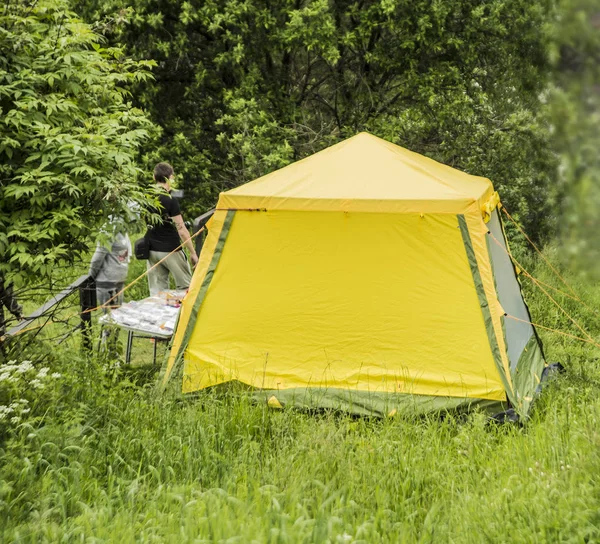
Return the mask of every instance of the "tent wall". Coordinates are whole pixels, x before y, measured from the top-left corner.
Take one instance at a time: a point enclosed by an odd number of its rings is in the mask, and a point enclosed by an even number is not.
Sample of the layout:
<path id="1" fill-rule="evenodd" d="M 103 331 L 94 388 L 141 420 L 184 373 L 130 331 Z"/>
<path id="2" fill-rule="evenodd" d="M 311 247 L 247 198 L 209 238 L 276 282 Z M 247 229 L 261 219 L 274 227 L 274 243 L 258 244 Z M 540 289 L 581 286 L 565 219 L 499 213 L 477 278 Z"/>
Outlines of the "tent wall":
<path id="1" fill-rule="evenodd" d="M 182 313 L 182 328 L 187 320 L 187 339 L 179 334 L 174 343 L 185 350 L 184 393 L 233 380 L 261 389 L 286 390 L 311 387 L 380 393 L 397 393 L 504 401 L 506 387 L 490 348 L 489 338 L 456 214 L 392 214 L 237 210 L 228 228 L 226 241 L 208 287 L 203 294 L 199 279 L 219 247 L 218 236 L 211 231 L 201 262 L 202 270 L 196 273 Z M 484 239 L 476 233 L 472 244 L 483 269 L 485 288 L 489 292 L 491 272 Z M 501 328 L 497 308 L 491 303 L 495 328 Z M 188 319 L 194 306 L 199 310 L 195 323 Z M 476 219 L 467 219 L 480 229 Z"/>
<path id="2" fill-rule="evenodd" d="M 488 336 L 489 348 L 510 401 L 514 401 L 513 388 L 501 320 L 503 311 L 498 301 L 494 283 L 491 263 L 485 242 L 485 234 L 487 230 L 479 214 L 472 214 L 464 215 L 460 214 L 458 218 L 459 226 L 470 267 L 474 285 L 479 301 L 481 314 Z"/>

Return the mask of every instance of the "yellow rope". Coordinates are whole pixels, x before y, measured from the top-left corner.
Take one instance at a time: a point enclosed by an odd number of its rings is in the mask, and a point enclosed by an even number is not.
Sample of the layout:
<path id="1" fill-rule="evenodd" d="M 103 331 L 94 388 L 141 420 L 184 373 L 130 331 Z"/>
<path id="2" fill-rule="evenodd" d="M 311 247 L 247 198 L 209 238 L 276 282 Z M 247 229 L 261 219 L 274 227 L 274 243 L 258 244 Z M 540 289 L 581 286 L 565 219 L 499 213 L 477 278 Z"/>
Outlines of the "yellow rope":
<path id="1" fill-rule="evenodd" d="M 495 237 L 490 231 L 489 235 L 491 236 L 495 243 L 499 245 L 522 271 L 526 276 L 532 280 L 534 284 L 559 308 L 584 335 L 588 337 L 591 342 L 594 343 L 592 336 L 583 329 L 575 320 L 542 286 L 540 282 L 529 273 Z"/>
<path id="2" fill-rule="evenodd" d="M 555 274 L 561 281 L 571 292 L 576 298 L 580 302 L 584 303 L 578 296 L 574 290 L 566 281 L 557 270 L 536 245 L 525 232 L 523 229 L 510 214 L 506 208 L 502 206 L 502 210 L 506 215 L 509 219 L 517 228 L 523 235 L 535 250 L 542 258 Z"/>
<path id="3" fill-rule="evenodd" d="M 565 336 L 571 338 L 587 343 L 594 345 L 596 347 L 600 348 L 600 344 L 599 344 L 592 340 L 590 340 L 567 333 L 557 329 L 553 329 L 546 326 L 518 318 L 509 314 L 505 314 L 505 317 L 512 319 L 516 321 L 532 325 L 532 326 Z"/>
<path id="4" fill-rule="evenodd" d="M 534 282 L 538 283 L 560 294 L 565 297 L 577 302 L 582 302 L 578 298 L 555 287 L 538 279 L 533 277 L 532 275 L 528 273 L 519 265 L 516 262 L 513 257 L 513 260 L 515 263 L 522 271 L 526 277 Z M 590 308 L 594 312 L 596 311 Z"/>
<path id="5" fill-rule="evenodd" d="M 126 291 L 127 289 L 135 284 L 148 274 L 148 273 L 160 264 L 165 260 L 171 255 L 183 247 L 187 241 L 186 242 L 182 242 L 179 246 L 157 262 L 149 268 L 142 274 L 127 285 L 119 292 L 103 304 L 91 309 L 89 309 L 82 313 L 82 314 L 94 311 L 98 309 L 106 308 L 110 302 L 118 297 Z M 199 234 L 205 230 L 205 226 L 201 228 L 189 238 L 190 242 L 194 238 Z"/>

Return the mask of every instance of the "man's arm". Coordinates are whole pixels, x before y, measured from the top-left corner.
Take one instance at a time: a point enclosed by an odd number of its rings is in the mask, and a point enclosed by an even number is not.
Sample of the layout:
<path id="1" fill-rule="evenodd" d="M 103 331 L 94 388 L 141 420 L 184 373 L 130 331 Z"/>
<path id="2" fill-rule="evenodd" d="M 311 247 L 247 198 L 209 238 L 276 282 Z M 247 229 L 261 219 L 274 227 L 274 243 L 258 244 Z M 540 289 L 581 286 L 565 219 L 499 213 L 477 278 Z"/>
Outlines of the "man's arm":
<path id="1" fill-rule="evenodd" d="M 198 261 L 198 257 L 191 239 L 190 234 L 183 220 L 182 215 L 176 215 L 171 218 L 175 225 L 177 229 L 179 236 L 185 247 L 189 250 L 191 262 L 193 267 L 195 267 Z"/>
<path id="2" fill-rule="evenodd" d="M 98 245 L 90 263 L 89 272 L 88 272 L 91 277 L 95 279 L 100 271 L 102 267 L 105 257 L 109 253 L 107 249 L 101 245 Z"/>

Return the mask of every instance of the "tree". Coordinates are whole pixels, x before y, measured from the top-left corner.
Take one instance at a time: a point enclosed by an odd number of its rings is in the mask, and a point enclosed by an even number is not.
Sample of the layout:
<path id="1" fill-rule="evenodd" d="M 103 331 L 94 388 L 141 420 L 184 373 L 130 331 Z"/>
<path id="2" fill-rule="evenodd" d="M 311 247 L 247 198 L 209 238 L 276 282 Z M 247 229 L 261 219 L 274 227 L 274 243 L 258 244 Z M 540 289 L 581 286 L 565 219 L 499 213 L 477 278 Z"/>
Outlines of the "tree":
<path id="1" fill-rule="evenodd" d="M 561 4 L 560 15 L 554 28 L 553 50 L 554 68 L 553 84 L 548 99 L 550 121 L 555 128 L 553 139 L 554 146 L 561 159 L 560 177 L 561 199 L 561 249 L 566 261 L 572 266 L 596 276 L 600 273 L 600 239 L 597 234 L 600 227 L 600 110 L 600 7 L 596 0 L 564 0 Z"/>
<path id="2" fill-rule="evenodd" d="M 413 150 L 472 173 L 492 178 L 509 208 L 538 235 L 547 230 L 552 219 L 547 197 L 557 163 L 548 148 L 549 135 L 543 119 L 540 96 L 547 86 L 549 71 L 547 25 L 553 20 L 553 0 L 432 1 L 428 0 L 189 0 L 181 3 L 168 0 L 88 1 L 76 3 L 84 15 L 95 22 L 114 12 L 128 21 L 124 26 L 104 25 L 109 35 L 136 58 L 157 60 L 156 84 L 139 98 L 164 129 L 160 152 L 183 169 L 188 200 L 206 207 L 214 205 L 218 192 L 270 171 L 365 129 Z"/>
<path id="3" fill-rule="evenodd" d="M 128 85 L 149 80 L 151 62 L 128 60 L 119 48 L 103 47 L 102 38 L 72 13 L 64 0 L 15 1 L 8 0 L 0 10 L 0 159 L 0 272 L 9 278 L 23 280 L 48 277 L 57 264 L 72 261 L 89 249 L 90 241 L 109 215 L 124 215 L 133 201 L 145 205 L 146 199 L 137 183 L 140 171 L 136 163 L 136 156 L 153 125 L 144 113 L 131 105 Z"/>

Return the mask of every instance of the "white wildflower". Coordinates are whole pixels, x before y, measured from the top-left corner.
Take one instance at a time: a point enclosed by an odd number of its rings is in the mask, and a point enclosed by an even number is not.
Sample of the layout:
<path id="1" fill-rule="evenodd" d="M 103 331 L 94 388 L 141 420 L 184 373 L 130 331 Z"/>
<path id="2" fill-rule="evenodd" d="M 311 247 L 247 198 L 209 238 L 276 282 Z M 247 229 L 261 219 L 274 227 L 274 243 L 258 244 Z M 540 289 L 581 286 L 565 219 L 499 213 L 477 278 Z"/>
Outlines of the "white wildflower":
<path id="1" fill-rule="evenodd" d="M 49 369 L 48 367 L 44 367 L 39 370 L 37 378 L 44 378 L 47 376 Z"/>
<path id="2" fill-rule="evenodd" d="M 43 388 L 44 387 L 42 383 L 39 379 L 35 378 L 31 380 L 30 385 L 37 389 Z"/>
<path id="3" fill-rule="evenodd" d="M 56 372 L 51 374 L 51 378 L 57 379 L 61 377 L 62 375 L 60 373 L 56 373 Z"/>
<path id="4" fill-rule="evenodd" d="M 15 416 L 11 418 L 11 423 L 15 424 L 19 423 L 20 419 L 18 416 Z"/>
<path id="5" fill-rule="evenodd" d="M 17 373 L 23 374 L 33 369 L 33 365 L 32 365 L 31 361 L 23 361 L 16 369 Z"/>

